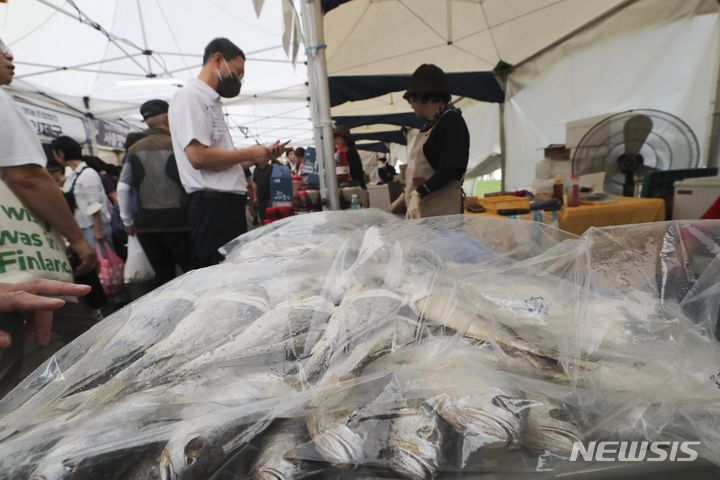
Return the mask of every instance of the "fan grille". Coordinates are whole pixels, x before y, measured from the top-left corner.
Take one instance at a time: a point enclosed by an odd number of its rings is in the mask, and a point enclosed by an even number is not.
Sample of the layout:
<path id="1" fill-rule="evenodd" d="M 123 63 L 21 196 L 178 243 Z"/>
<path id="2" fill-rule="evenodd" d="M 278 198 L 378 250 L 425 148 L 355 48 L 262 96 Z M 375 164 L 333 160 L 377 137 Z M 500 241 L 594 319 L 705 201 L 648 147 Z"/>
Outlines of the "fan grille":
<path id="1" fill-rule="evenodd" d="M 625 151 L 626 136 L 625 125 L 628 120 L 638 115 L 644 115 L 652 120 L 652 128 L 639 151 L 642 156 L 645 169 L 663 170 L 696 168 L 699 163 L 699 144 L 693 130 L 681 119 L 664 111 L 647 109 L 625 111 L 608 117 L 595 125 L 583 136 L 574 152 L 572 159 L 572 172 L 577 175 L 602 172 L 606 172 L 605 189 L 607 193 L 622 194 L 625 175 L 620 172 L 617 160 Z"/>

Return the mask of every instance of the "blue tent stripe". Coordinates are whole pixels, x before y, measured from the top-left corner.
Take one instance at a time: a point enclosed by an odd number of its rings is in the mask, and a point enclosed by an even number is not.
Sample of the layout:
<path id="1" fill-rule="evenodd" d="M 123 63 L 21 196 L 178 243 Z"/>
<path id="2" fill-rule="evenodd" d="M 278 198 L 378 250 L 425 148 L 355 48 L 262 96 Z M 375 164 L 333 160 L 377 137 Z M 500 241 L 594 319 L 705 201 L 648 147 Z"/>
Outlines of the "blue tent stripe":
<path id="1" fill-rule="evenodd" d="M 353 128 L 364 125 L 383 124 L 406 126 L 414 128 L 420 128 L 424 125 L 425 120 L 419 118 L 413 113 L 402 113 L 398 114 L 367 115 L 363 116 L 341 116 L 333 117 L 336 123 L 344 125 L 349 128 Z"/>
<path id="2" fill-rule="evenodd" d="M 373 140 L 388 143 L 395 143 L 399 144 L 406 145 L 406 139 L 400 130 L 394 130 L 392 131 L 382 131 L 378 132 L 356 133 L 353 134 L 353 138 L 355 141 L 364 140 Z"/>
<path id="3" fill-rule="evenodd" d="M 336 106 L 349 101 L 355 101 L 373 98 L 393 92 L 405 92 L 410 78 L 409 74 L 401 75 L 374 75 L 352 76 L 335 76 L 329 77 L 329 84 L 331 105 Z M 503 103 L 505 96 L 493 72 L 459 72 L 447 74 L 451 94 L 474 99 L 480 101 L 495 103 Z"/>

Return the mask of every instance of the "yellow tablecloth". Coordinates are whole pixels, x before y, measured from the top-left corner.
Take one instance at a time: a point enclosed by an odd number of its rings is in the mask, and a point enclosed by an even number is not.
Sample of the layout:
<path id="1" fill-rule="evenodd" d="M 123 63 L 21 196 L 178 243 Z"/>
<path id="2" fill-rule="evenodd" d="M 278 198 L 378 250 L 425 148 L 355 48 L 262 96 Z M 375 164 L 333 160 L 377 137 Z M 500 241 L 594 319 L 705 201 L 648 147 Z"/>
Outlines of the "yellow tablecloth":
<path id="1" fill-rule="evenodd" d="M 583 234 L 589 227 L 596 227 L 653 222 L 665 220 L 665 208 L 664 199 L 623 197 L 614 197 L 615 203 L 595 204 L 582 204 L 577 207 L 564 207 L 558 214 L 559 229 L 579 235 Z M 532 219 L 532 215 L 525 215 L 520 218 Z M 546 214 L 546 220 L 551 218 L 551 214 Z M 483 213 L 478 215 L 495 215 L 488 213 Z M 466 214 L 474 215 L 471 212 L 466 212 Z"/>

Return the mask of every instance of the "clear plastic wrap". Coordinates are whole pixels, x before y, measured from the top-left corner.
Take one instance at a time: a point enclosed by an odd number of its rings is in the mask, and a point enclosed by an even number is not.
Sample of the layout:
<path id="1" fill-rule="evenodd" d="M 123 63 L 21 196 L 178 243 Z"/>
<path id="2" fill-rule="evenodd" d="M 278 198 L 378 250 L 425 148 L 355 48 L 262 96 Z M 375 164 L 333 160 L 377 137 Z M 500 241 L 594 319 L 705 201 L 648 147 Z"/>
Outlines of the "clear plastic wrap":
<path id="1" fill-rule="evenodd" d="M 592 229 L 580 238 L 535 222 L 455 216 L 405 222 L 375 210 L 304 214 L 250 233 L 225 246 L 226 263 L 186 274 L 112 315 L 56 354 L 0 402 L 0 479 L 121 479 L 476 478 L 569 474 L 598 467 L 592 461 L 571 461 L 573 446 L 601 441 L 692 442 L 700 458 L 720 465 L 720 348 L 715 337 L 719 315 L 720 221 L 672 222 Z"/>

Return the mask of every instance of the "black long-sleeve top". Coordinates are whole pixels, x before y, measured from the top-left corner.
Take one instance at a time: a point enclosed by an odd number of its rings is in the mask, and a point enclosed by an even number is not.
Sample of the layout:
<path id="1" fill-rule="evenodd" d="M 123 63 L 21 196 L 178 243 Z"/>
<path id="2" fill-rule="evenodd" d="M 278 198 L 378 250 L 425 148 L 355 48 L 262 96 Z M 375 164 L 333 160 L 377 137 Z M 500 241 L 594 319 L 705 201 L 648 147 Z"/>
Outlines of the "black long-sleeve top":
<path id="1" fill-rule="evenodd" d="M 365 178 L 364 170 L 362 165 L 362 161 L 359 154 L 357 150 L 354 146 L 348 147 L 347 156 L 351 178 L 359 184 L 362 189 L 367 189 Z"/>
<path id="2" fill-rule="evenodd" d="M 424 127 L 422 131 L 427 131 L 429 127 L 433 129 L 423 148 L 424 153 L 435 173 L 416 189 L 423 197 L 439 190 L 453 180 L 461 180 L 466 171 L 469 159 L 469 147 L 470 141 L 468 129 L 460 111 L 452 106 L 440 112 L 439 120 Z"/>

